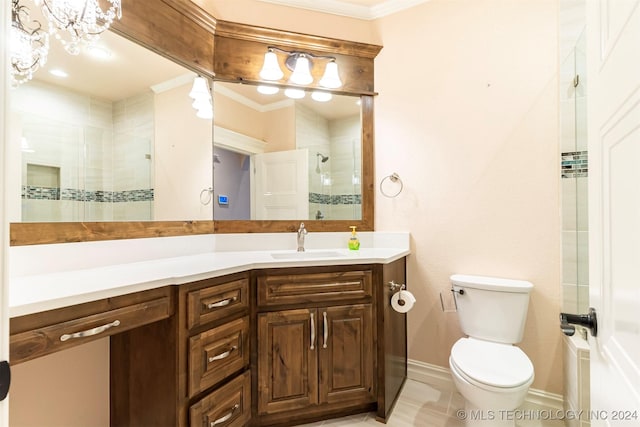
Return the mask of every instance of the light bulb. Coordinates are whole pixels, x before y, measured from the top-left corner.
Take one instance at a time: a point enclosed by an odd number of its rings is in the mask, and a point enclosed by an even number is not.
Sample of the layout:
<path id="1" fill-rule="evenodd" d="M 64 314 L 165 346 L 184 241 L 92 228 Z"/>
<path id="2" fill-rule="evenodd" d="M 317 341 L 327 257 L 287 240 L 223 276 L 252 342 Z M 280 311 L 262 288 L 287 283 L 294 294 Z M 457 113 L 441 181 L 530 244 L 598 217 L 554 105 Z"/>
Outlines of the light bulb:
<path id="1" fill-rule="evenodd" d="M 290 81 L 295 84 L 301 85 L 305 85 L 309 84 L 314 80 L 310 72 L 310 63 L 308 58 L 302 55 L 297 58 L 295 65 L 294 70 L 290 77 Z"/>
<path id="2" fill-rule="evenodd" d="M 192 107 L 197 110 L 204 108 L 211 108 L 211 102 L 206 98 L 202 97 L 194 100 L 193 104 L 192 102 Z"/>
<path id="3" fill-rule="evenodd" d="M 208 120 L 213 119 L 213 110 L 210 106 L 209 108 L 202 108 L 197 111 L 196 116 L 199 118 L 206 119 Z"/>
<path id="4" fill-rule="evenodd" d="M 189 94 L 190 97 L 194 99 L 203 98 L 208 98 L 210 95 L 208 86 L 207 82 L 204 77 L 196 76 L 194 80 L 192 88 Z"/>
<path id="5" fill-rule="evenodd" d="M 265 54 L 263 66 L 259 74 L 260 78 L 264 80 L 276 81 L 281 79 L 284 75 L 278 63 L 277 55 L 273 51 L 269 51 Z"/>
<path id="6" fill-rule="evenodd" d="M 334 60 L 326 64 L 325 72 L 319 83 L 322 87 L 333 89 L 341 87 L 342 83 L 339 76 L 337 64 Z"/>

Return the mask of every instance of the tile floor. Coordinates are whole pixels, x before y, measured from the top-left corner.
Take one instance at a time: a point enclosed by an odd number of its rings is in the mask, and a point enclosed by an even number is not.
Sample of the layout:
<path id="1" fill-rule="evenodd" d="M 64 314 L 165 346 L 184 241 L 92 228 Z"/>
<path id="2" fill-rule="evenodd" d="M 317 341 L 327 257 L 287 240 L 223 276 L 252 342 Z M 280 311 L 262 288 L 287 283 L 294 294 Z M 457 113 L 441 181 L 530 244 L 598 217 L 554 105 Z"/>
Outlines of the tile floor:
<path id="1" fill-rule="evenodd" d="M 464 407 L 464 401 L 459 393 L 446 390 L 439 390 L 429 385 L 412 380 L 407 380 L 390 418 L 386 425 L 390 427 L 463 427 L 465 422 L 457 417 L 455 412 Z M 303 425 L 306 427 L 330 426 L 337 427 L 380 427 L 385 425 L 376 421 L 374 412 Z M 517 420 L 515 424 L 519 427 L 564 427 L 563 421 L 559 420 Z M 541 412 L 544 408 L 529 404 L 525 404 L 521 413 L 529 418 L 549 418 L 549 412 Z"/>

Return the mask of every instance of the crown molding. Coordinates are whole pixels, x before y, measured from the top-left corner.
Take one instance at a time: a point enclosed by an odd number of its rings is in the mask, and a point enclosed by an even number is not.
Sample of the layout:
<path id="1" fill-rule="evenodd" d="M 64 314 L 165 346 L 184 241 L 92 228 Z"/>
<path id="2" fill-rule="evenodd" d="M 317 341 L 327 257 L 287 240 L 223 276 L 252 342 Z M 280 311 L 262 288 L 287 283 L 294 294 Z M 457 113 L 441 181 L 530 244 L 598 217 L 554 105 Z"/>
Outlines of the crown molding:
<path id="1" fill-rule="evenodd" d="M 338 0 L 325 0 L 321 1 L 315 0 L 259 0 L 259 1 L 286 6 L 332 14 L 365 20 L 374 20 L 415 6 L 431 0 L 388 0 L 370 7 L 368 6 L 358 5 Z"/>

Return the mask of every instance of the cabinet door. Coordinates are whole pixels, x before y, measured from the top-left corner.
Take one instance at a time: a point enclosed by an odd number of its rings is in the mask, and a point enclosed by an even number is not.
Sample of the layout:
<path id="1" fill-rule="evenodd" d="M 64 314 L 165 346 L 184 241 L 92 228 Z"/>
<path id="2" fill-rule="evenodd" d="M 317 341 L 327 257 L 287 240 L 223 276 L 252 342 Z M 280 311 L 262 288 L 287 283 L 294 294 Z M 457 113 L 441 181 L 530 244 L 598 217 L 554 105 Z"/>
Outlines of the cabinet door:
<path id="1" fill-rule="evenodd" d="M 318 319 L 320 334 L 318 342 L 320 379 L 319 398 L 320 403 L 333 403 L 349 401 L 361 403 L 372 402 L 376 400 L 374 385 L 373 319 L 371 303 L 355 305 L 318 308 Z"/>
<path id="2" fill-rule="evenodd" d="M 318 403 L 317 365 L 317 313 L 315 309 L 299 309 L 258 314 L 258 413 L 267 414 L 303 408 Z"/>

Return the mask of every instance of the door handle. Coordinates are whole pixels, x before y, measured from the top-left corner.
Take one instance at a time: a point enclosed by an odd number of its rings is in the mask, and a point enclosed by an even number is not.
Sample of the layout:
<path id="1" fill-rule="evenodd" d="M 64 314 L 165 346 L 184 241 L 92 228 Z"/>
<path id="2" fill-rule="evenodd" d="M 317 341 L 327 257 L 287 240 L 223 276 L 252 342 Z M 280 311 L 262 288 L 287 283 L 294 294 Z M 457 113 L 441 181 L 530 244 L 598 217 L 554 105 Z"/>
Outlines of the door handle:
<path id="1" fill-rule="evenodd" d="M 0 401 L 4 401 L 7 396 L 9 391 L 11 380 L 11 371 L 10 366 L 8 361 L 0 361 Z"/>
<path id="2" fill-rule="evenodd" d="M 592 336 L 597 337 L 597 318 L 595 308 L 589 308 L 589 313 L 580 315 L 564 313 L 560 313 L 560 326 L 563 333 L 568 336 L 574 335 L 575 331 L 575 324 L 589 329 Z"/>

